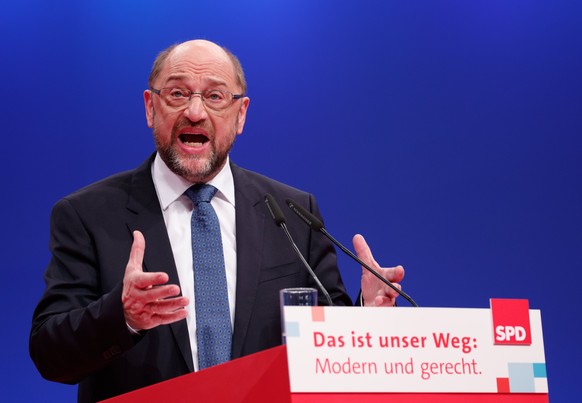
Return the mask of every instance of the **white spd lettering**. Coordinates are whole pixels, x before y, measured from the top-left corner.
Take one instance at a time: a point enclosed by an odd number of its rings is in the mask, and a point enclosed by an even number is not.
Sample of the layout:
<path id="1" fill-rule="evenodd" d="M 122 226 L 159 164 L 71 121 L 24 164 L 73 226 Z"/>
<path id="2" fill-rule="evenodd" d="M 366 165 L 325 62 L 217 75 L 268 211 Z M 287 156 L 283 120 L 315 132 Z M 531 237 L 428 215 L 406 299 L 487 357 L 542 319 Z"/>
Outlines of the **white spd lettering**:
<path id="1" fill-rule="evenodd" d="M 501 341 L 499 342 L 508 341 L 521 341 L 525 340 L 526 336 L 526 332 L 524 328 L 520 326 L 500 326 L 495 327 L 495 337 L 496 341 Z"/>

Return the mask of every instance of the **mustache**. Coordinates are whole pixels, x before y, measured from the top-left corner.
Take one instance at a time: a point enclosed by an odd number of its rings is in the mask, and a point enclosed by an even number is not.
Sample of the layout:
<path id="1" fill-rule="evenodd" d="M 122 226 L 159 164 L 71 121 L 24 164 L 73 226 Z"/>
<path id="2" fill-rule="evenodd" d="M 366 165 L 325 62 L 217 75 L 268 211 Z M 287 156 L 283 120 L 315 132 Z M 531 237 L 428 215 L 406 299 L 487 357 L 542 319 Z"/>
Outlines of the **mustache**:
<path id="1" fill-rule="evenodd" d="M 212 133 L 211 128 L 207 125 L 203 123 L 195 123 L 190 121 L 186 119 L 178 122 L 177 121 L 172 130 L 175 134 L 176 133 L 185 128 L 199 128 L 203 130 L 207 133 Z"/>

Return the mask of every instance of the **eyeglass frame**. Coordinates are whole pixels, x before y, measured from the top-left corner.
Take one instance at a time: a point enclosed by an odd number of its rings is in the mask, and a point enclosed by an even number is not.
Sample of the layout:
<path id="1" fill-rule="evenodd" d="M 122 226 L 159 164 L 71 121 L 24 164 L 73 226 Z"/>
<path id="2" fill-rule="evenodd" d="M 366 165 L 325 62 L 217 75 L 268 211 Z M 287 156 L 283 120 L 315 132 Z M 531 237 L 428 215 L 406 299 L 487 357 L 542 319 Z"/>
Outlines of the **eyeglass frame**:
<path id="1" fill-rule="evenodd" d="M 150 91 L 158 95 L 164 102 L 168 107 L 173 108 L 177 110 L 182 110 L 188 108 L 189 104 L 192 99 L 193 95 L 199 95 L 203 105 L 208 106 L 211 110 L 216 111 L 221 111 L 225 110 L 234 104 L 234 101 L 244 98 L 244 94 L 235 94 L 229 91 L 225 90 L 212 89 L 206 90 L 202 92 L 198 92 L 192 91 L 188 89 L 177 87 L 164 87 L 159 89 L 149 88 Z M 189 94 L 188 99 L 183 108 L 182 107 L 178 108 L 168 105 L 161 93 L 162 90 L 171 90 L 173 89 L 177 89 Z M 230 94 L 232 98 L 231 97 L 230 103 L 221 109 L 216 109 L 211 106 L 205 102 L 204 94 L 209 91 L 217 91 L 226 94 Z"/>

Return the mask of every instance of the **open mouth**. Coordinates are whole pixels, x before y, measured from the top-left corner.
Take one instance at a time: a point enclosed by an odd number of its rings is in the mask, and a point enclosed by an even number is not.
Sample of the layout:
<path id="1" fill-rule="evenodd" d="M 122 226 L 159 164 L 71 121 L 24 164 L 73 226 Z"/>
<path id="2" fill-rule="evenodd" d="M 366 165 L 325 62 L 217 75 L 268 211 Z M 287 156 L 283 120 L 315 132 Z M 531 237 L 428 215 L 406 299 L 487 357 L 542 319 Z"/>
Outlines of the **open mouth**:
<path id="1" fill-rule="evenodd" d="M 179 135 L 179 138 L 182 143 L 188 146 L 193 147 L 199 147 L 209 141 L 208 137 L 205 137 L 207 136 L 200 134 L 184 133 Z"/>

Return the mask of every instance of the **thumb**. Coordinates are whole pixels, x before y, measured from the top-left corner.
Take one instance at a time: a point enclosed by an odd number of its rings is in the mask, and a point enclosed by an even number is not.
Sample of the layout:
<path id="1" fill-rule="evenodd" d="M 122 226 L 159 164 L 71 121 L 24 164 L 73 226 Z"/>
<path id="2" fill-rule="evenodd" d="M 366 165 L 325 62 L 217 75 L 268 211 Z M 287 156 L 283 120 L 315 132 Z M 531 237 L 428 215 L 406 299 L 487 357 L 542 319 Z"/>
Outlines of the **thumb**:
<path id="1" fill-rule="evenodd" d="M 370 266 L 377 266 L 377 264 L 373 257 L 371 250 L 367 243 L 362 235 L 356 234 L 353 238 L 353 242 L 354 248 L 358 257 L 364 262 Z"/>
<path id="2" fill-rule="evenodd" d="M 145 239 L 142 233 L 137 230 L 133 232 L 133 237 L 134 237 L 130 253 L 128 264 L 126 268 L 126 272 L 131 271 L 142 271 L 143 260 L 145 251 Z"/>

